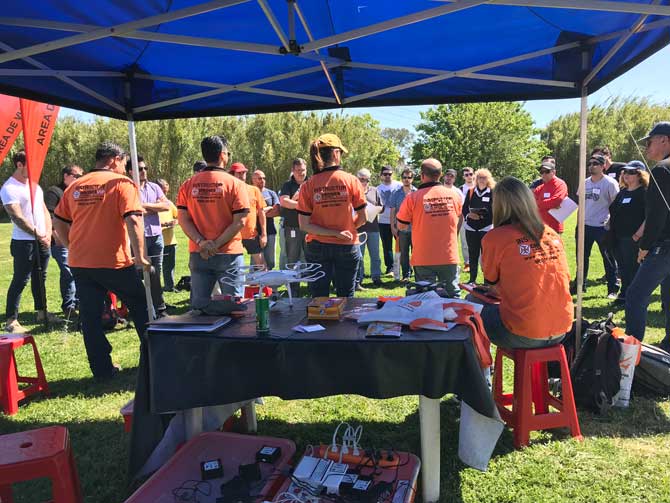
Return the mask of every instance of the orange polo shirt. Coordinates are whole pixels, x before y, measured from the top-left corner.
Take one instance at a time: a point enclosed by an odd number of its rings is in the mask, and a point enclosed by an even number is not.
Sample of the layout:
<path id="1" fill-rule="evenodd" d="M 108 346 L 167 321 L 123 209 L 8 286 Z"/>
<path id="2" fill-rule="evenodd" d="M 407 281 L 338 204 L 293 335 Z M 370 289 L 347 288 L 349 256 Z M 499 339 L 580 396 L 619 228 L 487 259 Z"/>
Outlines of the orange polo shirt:
<path id="1" fill-rule="evenodd" d="M 438 182 L 431 182 L 420 185 L 417 191 L 411 193 L 406 196 L 396 215 L 398 221 L 407 225 L 412 225 L 412 246 L 411 265 L 416 266 L 446 265 L 459 263 L 458 242 L 458 223 L 462 210 L 462 193 L 459 189 L 446 187 Z"/>
<path id="2" fill-rule="evenodd" d="M 354 237 L 350 242 L 331 236 L 313 235 L 308 233 L 306 237 L 307 242 L 314 240 L 325 243 L 348 245 L 359 244 L 358 237 L 358 232 L 354 224 L 354 212 L 364 208 L 367 204 L 361 183 L 356 177 L 342 170 L 340 166 L 325 168 L 308 179 L 301 185 L 299 195 L 297 210 L 299 214 L 310 216 L 313 224 L 330 229 L 342 230 L 349 230 Z"/>
<path id="3" fill-rule="evenodd" d="M 221 168 L 208 167 L 204 170 L 195 174 L 181 185 L 178 195 L 177 202 L 178 209 L 187 210 L 200 234 L 207 240 L 213 240 L 217 238 L 233 223 L 233 215 L 240 213 L 248 214 L 250 205 L 245 183 L 237 179 Z M 218 253 L 225 254 L 242 254 L 243 250 L 241 233 L 237 233 L 233 238 L 218 249 Z M 199 248 L 196 243 L 189 240 L 189 252 L 197 252 Z"/>
<path id="4" fill-rule="evenodd" d="M 503 225 L 488 232 L 482 241 L 482 267 L 485 279 L 488 283 L 495 284 L 501 300 L 500 305 L 501 318 L 506 328 L 515 335 L 535 339 L 543 339 L 564 334 L 570 330 L 573 320 L 573 304 L 569 289 L 569 271 L 563 243 L 556 231 L 545 225 L 545 230 L 539 246 L 526 237 L 516 225 Z"/>
<path id="5" fill-rule="evenodd" d="M 249 212 L 246 219 L 245 225 L 241 232 L 242 239 L 253 239 L 258 235 L 257 226 L 257 218 L 258 212 L 261 212 L 266 207 L 266 203 L 259 189 L 255 186 L 246 184 L 249 202 Z"/>
<path id="6" fill-rule="evenodd" d="M 73 182 L 66 190 L 54 212 L 55 217 L 70 224 L 69 239 L 70 243 L 68 261 L 70 267 L 120 269 L 134 265 L 124 218 L 129 215 L 142 215 L 143 211 L 137 186 L 127 177 L 105 169 L 92 171 Z"/>

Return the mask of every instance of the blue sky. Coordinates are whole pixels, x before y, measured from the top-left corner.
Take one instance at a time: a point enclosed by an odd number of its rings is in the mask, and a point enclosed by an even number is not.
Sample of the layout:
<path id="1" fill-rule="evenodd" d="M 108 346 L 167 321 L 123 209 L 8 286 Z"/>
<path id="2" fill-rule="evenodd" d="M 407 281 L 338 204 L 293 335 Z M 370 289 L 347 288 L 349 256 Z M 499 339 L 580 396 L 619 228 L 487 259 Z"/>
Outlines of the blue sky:
<path id="1" fill-rule="evenodd" d="M 589 106 L 599 104 L 606 104 L 614 96 L 648 97 L 655 102 L 670 102 L 669 92 L 670 74 L 670 47 L 666 47 L 628 72 L 612 82 L 608 86 L 589 96 Z M 398 107 L 382 107 L 345 110 L 344 113 L 356 114 L 369 113 L 380 122 L 382 127 L 405 128 L 413 130 L 415 125 L 420 121 L 420 112 L 426 110 L 428 106 L 400 106 Z M 542 100 L 526 102 L 524 106 L 531 114 L 537 127 L 544 127 L 553 119 L 567 113 L 578 112 L 580 107 L 579 99 L 566 99 L 562 100 Z M 63 109 L 63 115 L 74 115 L 83 119 L 91 119 L 93 115 L 68 109 Z"/>

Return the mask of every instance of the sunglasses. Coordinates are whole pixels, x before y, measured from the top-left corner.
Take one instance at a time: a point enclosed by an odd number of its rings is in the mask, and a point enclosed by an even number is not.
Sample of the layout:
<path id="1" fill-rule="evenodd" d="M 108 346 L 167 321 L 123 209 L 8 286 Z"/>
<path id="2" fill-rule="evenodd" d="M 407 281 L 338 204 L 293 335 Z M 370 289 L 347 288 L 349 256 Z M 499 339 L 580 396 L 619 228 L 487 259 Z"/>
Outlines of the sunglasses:
<path id="1" fill-rule="evenodd" d="M 630 169 L 626 169 L 622 171 L 624 172 L 622 173 L 627 174 L 639 175 L 641 171 L 642 170 L 637 169 L 629 170 Z"/>
<path id="2" fill-rule="evenodd" d="M 544 170 L 540 170 L 540 174 L 547 174 L 551 173 L 551 170 L 543 169 Z"/>
<path id="3" fill-rule="evenodd" d="M 366 183 L 370 181 L 369 178 L 367 178 L 359 177 L 359 180 L 364 183 Z"/>
<path id="4" fill-rule="evenodd" d="M 68 173 L 68 175 L 75 178 L 76 179 L 80 178 L 82 175 L 83 174 L 78 174 Z"/>
<path id="5" fill-rule="evenodd" d="M 413 179 L 413 176 L 402 176 L 402 179 L 409 179 L 409 180 Z"/>
<path id="6" fill-rule="evenodd" d="M 148 168 L 145 166 L 143 167 L 138 167 L 138 171 L 147 171 Z"/>
<path id="7" fill-rule="evenodd" d="M 465 177 L 469 177 L 473 176 L 473 173 L 469 172 L 465 173 L 463 173 L 464 178 Z"/>
<path id="8" fill-rule="evenodd" d="M 381 176 L 390 176 L 393 174 L 391 173 L 381 173 Z"/>

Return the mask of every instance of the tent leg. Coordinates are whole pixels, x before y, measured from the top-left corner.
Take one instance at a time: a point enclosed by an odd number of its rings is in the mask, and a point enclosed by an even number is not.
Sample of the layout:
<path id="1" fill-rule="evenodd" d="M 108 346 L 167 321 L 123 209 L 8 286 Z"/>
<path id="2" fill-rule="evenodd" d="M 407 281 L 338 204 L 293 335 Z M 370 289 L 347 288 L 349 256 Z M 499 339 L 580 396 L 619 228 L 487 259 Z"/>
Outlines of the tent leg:
<path id="1" fill-rule="evenodd" d="M 128 126 L 132 171 L 132 178 L 138 188 L 140 186 L 139 179 L 138 158 L 136 140 L 135 124 L 132 119 L 132 115 L 129 114 Z M 150 321 L 154 320 L 156 318 L 153 306 L 151 291 L 150 273 L 145 268 L 143 271 L 143 278 L 147 305 L 148 317 Z"/>
<path id="2" fill-rule="evenodd" d="M 579 162 L 578 181 L 578 206 L 580 210 L 578 213 L 577 236 L 577 272 L 575 285 L 577 294 L 576 317 L 576 328 L 575 355 L 579 352 L 581 341 L 582 306 L 583 296 L 582 286 L 585 280 L 584 275 L 585 213 L 583 209 L 585 206 L 585 181 L 586 177 L 587 127 L 587 118 L 588 114 L 587 103 L 587 87 L 582 85 L 581 96 L 580 122 Z"/>

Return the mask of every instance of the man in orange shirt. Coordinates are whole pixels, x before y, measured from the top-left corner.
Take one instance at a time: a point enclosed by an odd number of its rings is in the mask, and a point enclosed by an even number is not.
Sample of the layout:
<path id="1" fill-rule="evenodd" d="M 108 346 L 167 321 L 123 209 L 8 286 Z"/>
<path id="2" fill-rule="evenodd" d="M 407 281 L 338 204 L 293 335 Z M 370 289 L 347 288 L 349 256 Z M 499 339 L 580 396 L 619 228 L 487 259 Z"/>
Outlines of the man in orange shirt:
<path id="1" fill-rule="evenodd" d="M 442 173 L 442 165 L 438 160 L 430 158 L 423 161 L 421 167 L 421 184 L 416 191 L 407 195 L 396 215 L 399 230 L 403 230 L 412 224 L 412 248 L 411 265 L 414 266 L 416 280 L 434 282 L 436 278 L 444 284 L 444 288 L 451 297 L 459 297 L 460 291 L 458 284 L 458 230 L 462 207 L 462 194 L 459 189 L 442 185 L 439 181 Z"/>
<path id="2" fill-rule="evenodd" d="M 249 200 L 249 212 L 247 216 L 245 225 L 241 232 L 243 246 L 251 256 L 251 264 L 261 266 L 265 265 L 263 250 L 267 244 L 266 217 L 264 209 L 266 206 L 265 200 L 261 192 L 256 186 L 246 184 L 246 178 L 248 171 L 245 165 L 239 161 L 231 165 L 230 171 L 233 176 L 245 183 L 246 188 Z"/>
<path id="3" fill-rule="evenodd" d="M 74 277 L 80 301 L 80 315 L 85 346 L 91 370 L 96 379 L 109 379 L 119 372 L 120 368 L 112 363 L 110 355 L 112 348 L 105 335 L 102 325 L 104 302 L 108 291 L 115 293 L 130 310 L 138 334 L 141 338 L 148 320 L 146 299 L 141 280 L 134 266 L 149 268 L 151 264 L 145 254 L 144 241 L 143 211 L 137 188 L 131 180 L 122 174 L 126 159 L 126 155 L 119 146 L 109 142 L 102 142 L 95 154 L 96 168 L 70 184 L 54 211 L 54 224 L 56 232 L 64 245 L 69 248 L 69 264 Z"/>
<path id="4" fill-rule="evenodd" d="M 250 205 L 245 184 L 228 173 L 225 169 L 229 156 L 227 140 L 219 136 L 211 136 L 203 139 L 201 143 L 203 157 L 208 166 L 184 182 L 179 190 L 177 202 L 179 224 L 189 239 L 189 266 L 191 274 L 191 304 L 194 309 L 201 309 L 209 303 L 214 285 L 219 281 L 222 292 L 241 296 L 243 292 L 242 285 L 231 285 L 238 279 L 227 271 L 232 268 L 244 266 L 242 240 L 240 232 L 245 224 Z"/>
<path id="5" fill-rule="evenodd" d="M 550 209 L 558 208 L 563 200 L 568 197 L 568 189 L 566 183 L 561 179 L 556 176 L 556 169 L 555 164 L 548 162 L 543 162 L 539 169 L 542 183 L 533 189 L 534 197 L 543 222 L 554 230 L 559 233 L 563 233 L 563 226 L 562 222 L 558 222 L 549 212 Z"/>

